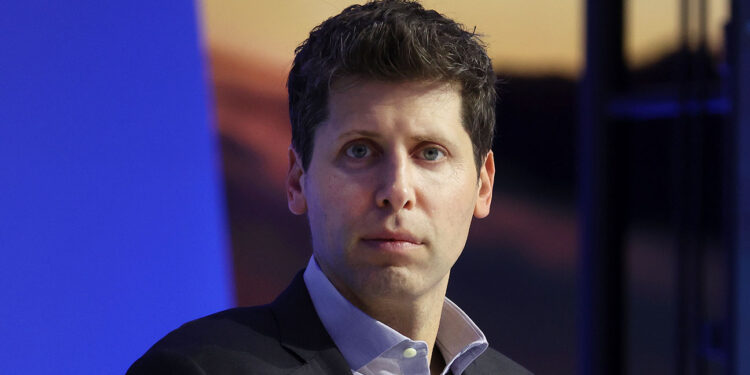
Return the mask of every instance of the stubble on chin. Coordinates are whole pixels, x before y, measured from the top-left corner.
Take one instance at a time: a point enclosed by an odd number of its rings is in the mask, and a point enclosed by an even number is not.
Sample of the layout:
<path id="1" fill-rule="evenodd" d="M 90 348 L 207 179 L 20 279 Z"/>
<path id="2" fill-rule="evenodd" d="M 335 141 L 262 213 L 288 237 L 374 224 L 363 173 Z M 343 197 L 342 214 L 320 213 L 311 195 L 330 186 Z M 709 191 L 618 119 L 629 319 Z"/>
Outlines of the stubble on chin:
<path id="1" fill-rule="evenodd" d="M 429 291 L 435 285 L 427 285 L 431 283 L 421 274 L 405 266 L 384 266 L 357 272 L 357 281 L 356 279 L 358 299 L 370 301 L 389 301 L 400 302 L 418 299 Z"/>

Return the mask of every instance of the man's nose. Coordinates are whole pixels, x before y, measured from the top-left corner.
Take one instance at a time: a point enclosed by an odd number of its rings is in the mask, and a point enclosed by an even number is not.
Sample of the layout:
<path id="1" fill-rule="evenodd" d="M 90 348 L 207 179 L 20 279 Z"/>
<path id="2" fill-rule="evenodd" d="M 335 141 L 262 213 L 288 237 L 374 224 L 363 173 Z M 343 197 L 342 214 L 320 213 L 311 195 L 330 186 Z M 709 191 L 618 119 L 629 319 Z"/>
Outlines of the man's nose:
<path id="1" fill-rule="evenodd" d="M 415 192 L 413 182 L 413 173 L 409 155 L 395 155 L 386 159 L 381 167 L 380 176 L 378 176 L 378 187 L 375 193 L 376 205 L 381 208 L 389 208 L 397 212 L 403 209 L 412 209 L 415 203 Z"/>

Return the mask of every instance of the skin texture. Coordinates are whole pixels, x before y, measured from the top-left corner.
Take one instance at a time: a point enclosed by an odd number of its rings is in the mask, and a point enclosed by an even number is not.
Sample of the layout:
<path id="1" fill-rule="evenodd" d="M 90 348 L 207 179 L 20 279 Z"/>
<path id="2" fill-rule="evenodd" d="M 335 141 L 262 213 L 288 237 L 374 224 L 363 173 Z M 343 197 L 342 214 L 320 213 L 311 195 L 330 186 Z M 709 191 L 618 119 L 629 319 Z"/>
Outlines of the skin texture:
<path id="1" fill-rule="evenodd" d="M 313 155 L 308 169 L 304 170 L 296 152 L 290 148 L 287 192 L 289 208 L 295 214 L 307 214 L 311 229 L 314 255 L 322 270 L 341 294 L 361 310 L 414 340 L 424 340 L 432 348 L 438 328 L 440 313 L 451 269 L 464 248 L 472 217 L 483 218 L 489 213 L 494 179 L 494 163 L 491 151 L 478 171 L 475 165 L 471 140 L 461 123 L 461 97 L 456 85 L 443 82 L 413 82 L 391 83 L 372 81 L 357 81 L 332 91 L 329 100 L 329 118 L 316 129 Z"/>

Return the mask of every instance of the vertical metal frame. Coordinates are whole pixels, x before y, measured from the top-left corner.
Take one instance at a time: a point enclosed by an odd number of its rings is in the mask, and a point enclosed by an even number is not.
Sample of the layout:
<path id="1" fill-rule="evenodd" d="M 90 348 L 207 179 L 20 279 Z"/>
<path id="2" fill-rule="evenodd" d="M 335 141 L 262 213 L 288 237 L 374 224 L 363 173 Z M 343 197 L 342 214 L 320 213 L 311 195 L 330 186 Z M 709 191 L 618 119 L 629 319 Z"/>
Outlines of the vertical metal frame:
<path id="1" fill-rule="evenodd" d="M 607 118 L 606 108 L 615 92 L 620 88 L 624 70 L 623 47 L 623 0 L 602 1 L 588 0 L 586 4 L 586 65 L 579 95 L 579 163 L 580 261 L 580 307 L 579 330 L 580 356 L 579 365 L 581 374 L 622 374 L 626 372 L 623 356 L 624 334 L 624 280 L 622 206 L 624 199 L 618 190 L 623 186 L 612 179 L 616 177 L 614 165 L 618 157 L 617 146 L 618 138 L 611 133 L 617 130 L 615 124 Z"/>
<path id="2" fill-rule="evenodd" d="M 623 192 L 618 190 L 617 178 L 625 178 L 611 171 L 619 165 L 618 155 L 625 151 L 616 134 L 620 127 L 607 113 L 607 108 L 623 87 L 620 81 L 624 77 L 623 40 L 623 0 L 607 1 L 586 0 L 586 65 L 580 89 L 579 116 L 579 164 L 580 258 L 580 374 L 626 374 L 625 347 L 624 251 L 623 242 L 625 209 Z M 746 0 L 732 0 L 732 25 L 728 33 L 728 48 L 733 70 L 731 75 L 733 116 L 726 140 L 728 171 L 726 222 L 731 283 L 729 336 L 729 374 L 750 375 L 750 2 Z M 677 176 L 688 189 L 675 192 L 684 195 L 677 217 L 687 217 L 678 221 L 677 248 L 680 252 L 678 338 L 677 373 L 709 373 L 701 334 L 706 317 L 702 315 L 700 237 L 695 237 L 702 226 L 700 206 L 694 206 L 701 195 L 700 185 L 704 179 L 694 167 L 701 159 L 701 122 L 689 110 L 688 102 L 698 102 L 698 114 L 707 111 L 709 101 L 703 76 L 692 76 L 704 71 L 701 60 L 690 60 L 686 54 L 682 80 L 680 116 L 686 116 L 675 133 L 680 139 L 685 138 L 682 152 L 676 160 L 691 161 L 690 166 Z M 681 24 L 685 53 L 688 53 L 689 23 L 697 22 L 698 50 L 705 51 L 707 0 L 682 0 Z"/>
<path id="3" fill-rule="evenodd" d="M 734 105 L 733 128 L 735 164 L 734 168 L 733 200 L 730 200 L 730 213 L 734 220 L 731 235 L 733 248 L 732 299 L 730 334 L 732 334 L 732 351 L 730 355 L 730 364 L 733 374 L 742 375 L 750 375 L 750 4 L 745 0 L 732 0 L 731 49 L 733 53 L 734 83 Z"/>

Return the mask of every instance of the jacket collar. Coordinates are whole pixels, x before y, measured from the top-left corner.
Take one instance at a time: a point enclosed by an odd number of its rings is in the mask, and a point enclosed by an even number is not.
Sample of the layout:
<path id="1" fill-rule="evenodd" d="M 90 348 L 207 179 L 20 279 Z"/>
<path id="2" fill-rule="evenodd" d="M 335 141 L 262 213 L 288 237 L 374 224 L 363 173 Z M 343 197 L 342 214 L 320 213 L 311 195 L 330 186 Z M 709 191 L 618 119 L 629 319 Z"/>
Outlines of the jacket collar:
<path id="1" fill-rule="evenodd" d="M 303 279 L 303 270 L 298 273 L 291 284 L 270 306 L 279 327 L 279 336 L 282 346 L 297 356 L 305 364 L 289 372 L 290 375 L 352 375 L 348 364 L 337 348 L 322 324 L 315 310 Z M 531 374 L 501 354 L 495 353 L 499 358 L 490 359 L 486 352 L 470 364 L 464 371 L 464 375 L 474 375 L 503 373 L 512 374 Z"/>
<path id="2" fill-rule="evenodd" d="M 270 305 L 277 321 L 279 329 L 279 335 L 282 346 L 294 353 L 306 364 L 293 372 L 294 375 L 319 374 L 351 374 L 351 369 L 332 340 L 322 324 L 315 310 L 302 276 L 303 272 L 301 270 L 295 277 L 290 286 Z"/>

